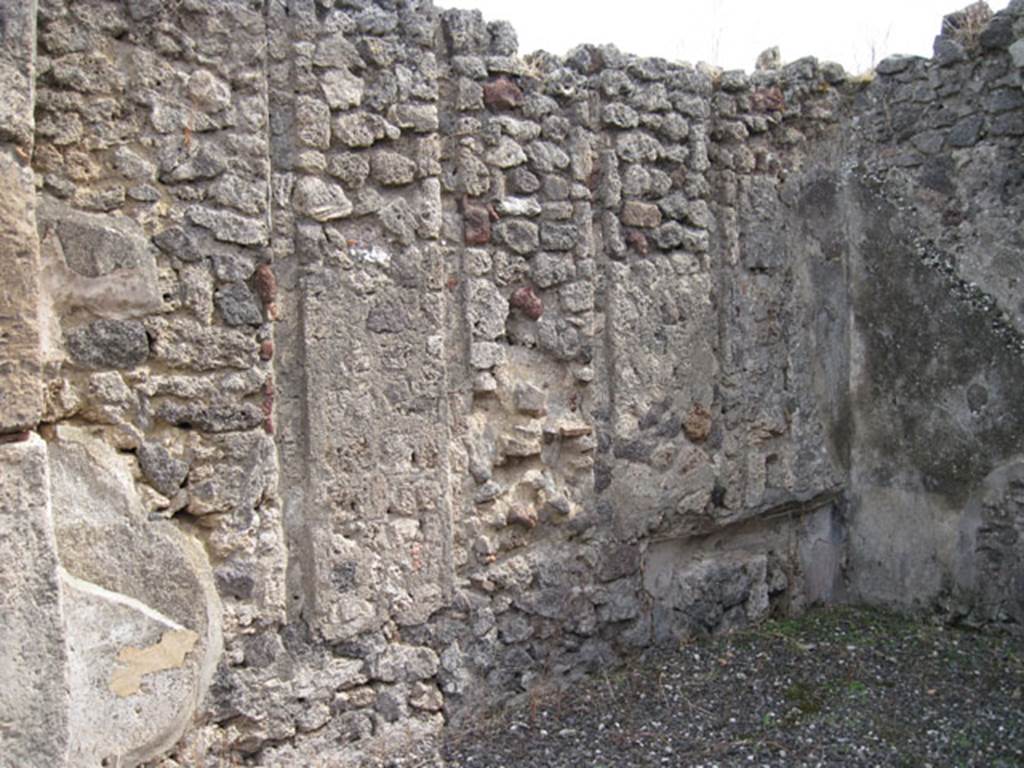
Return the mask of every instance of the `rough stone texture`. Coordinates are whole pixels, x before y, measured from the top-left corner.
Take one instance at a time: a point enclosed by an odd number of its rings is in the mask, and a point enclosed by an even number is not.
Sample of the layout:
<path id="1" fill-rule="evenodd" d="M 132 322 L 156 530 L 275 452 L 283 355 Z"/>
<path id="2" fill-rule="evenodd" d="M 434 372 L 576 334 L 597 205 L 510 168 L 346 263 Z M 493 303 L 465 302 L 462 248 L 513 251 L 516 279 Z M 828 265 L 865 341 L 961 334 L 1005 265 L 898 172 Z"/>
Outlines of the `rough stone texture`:
<path id="1" fill-rule="evenodd" d="M 18 431 L 33 427 L 38 423 L 42 410 L 41 355 L 39 329 L 39 265 L 38 240 L 34 225 L 34 194 L 30 173 L 19 156 L 18 149 L 3 144 L 0 148 L 0 255 L 3 265 L 0 295 L 0 339 L 4 342 L 0 351 L 0 433 Z"/>
<path id="2" fill-rule="evenodd" d="M 162 494 L 169 497 L 174 495 L 184 482 L 189 467 L 187 462 L 174 458 L 165 447 L 158 444 L 145 443 L 138 448 L 139 465 L 142 472 L 153 487 Z"/>
<path id="3" fill-rule="evenodd" d="M 5 5 L 0 33 L 0 201 L 0 363 L 0 434 L 33 428 L 39 421 L 42 409 L 42 390 L 39 315 L 39 248 L 35 225 L 35 193 L 33 175 L 28 163 L 33 151 L 36 48 L 36 3 L 29 0 L 15 0 Z"/>
<path id="4" fill-rule="evenodd" d="M 215 303 L 225 323 L 230 326 L 253 325 L 260 325 L 263 321 L 263 313 L 253 294 L 243 282 L 229 282 L 222 286 L 215 294 Z"/>
<path id="5" fill-rule="evenodd" d="M 1024 524 L 1024 464 L 1017 461 L 996 469 L 986 477 L 965 507 L 960 518 L 957 545 L 956 596 L 961 602 L 960 609 L 968 611 L 968 619 L 980 624 L 993 620 L 1007 624 L 1020 624 L 1024 619 L 1024 593 L 1020 590 L 1022 561 L 1019 543 Z"/>
<path id="6" fill-rule="evenodd" d="M 136 321 L 96 320 L 86 326 L 67 331 L 66 339 L 69 356 L 73 361 L 86 366 L 99 369 L 110 368 L 132 368 L 144 363 L 149 354 L 149 343 L 143 323 Z"/>
<path id="7" fill-rule="evenodd" d="M 547 677 L 603 667 L 649 644 L 718 632 L 819 601 L 860 600 L 934 609 L 973 623 L 1021 629 L 1022 329 L 1019 136 L 1024 135 L 1020 3 L 992 17 L 976 39 L 949 23 L 931 60 L 893 56 L 860 80 L 811 58 L 785 64 L 769 53 L 753 75 L 636 58 L 607 45 L 518 59 L 510 27 L 426 3 L 194 2 L 69 3 L 46 0 L 4 8 L 0 62 L 0 298 L 0 439 L 32 430 L 29 453 L 52 468 L 52 508 L 64 578 L 43 552 L 34 569 L 67 604 L 18 602 L 12 627 L 31 627 L 33 604 L 64 628 L 39 633 L 69 658 L 70 700 L 53 699 L 45 764 L 198 765 L 414 764 L 432 759 L 442 725 Z M 29 691 L 37 669 L 4 655 L 13 691 Z M 21 519 L 14 563 L 39 549 Z M 25 729 L 12 754 L 34 754 L 40 731 Z"/>
<path id="8" fill-rule="evenodd" d="M 64 606 L 50 500 L 46 443 L 36 434 L 25 441 L 0 445 L 0 577 L 4 586 L 0 612 L 0 668 L 5 683 L 0 690 L 5 725 L 0 735 L 1 763 L 6 766 L 37 767 L 67 765 L 70 733 L 68 651 L 64 625 Z"/>

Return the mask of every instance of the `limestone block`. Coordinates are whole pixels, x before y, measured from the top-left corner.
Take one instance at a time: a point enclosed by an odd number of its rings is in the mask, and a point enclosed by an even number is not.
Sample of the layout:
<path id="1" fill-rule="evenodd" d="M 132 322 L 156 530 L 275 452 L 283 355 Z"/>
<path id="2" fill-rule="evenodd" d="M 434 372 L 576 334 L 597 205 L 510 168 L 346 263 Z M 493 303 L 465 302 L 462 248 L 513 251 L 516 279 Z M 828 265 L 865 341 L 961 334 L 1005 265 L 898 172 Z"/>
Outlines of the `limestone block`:
<path id="1" fill-rule="evenodd" d="M 566 152 L 551 142 L 537 140 L 532 142 L 527 146 L 526 153 L 533 170 L 543 173 L 547 173 L 557 170 L 564 170 L 570 166 L 571 160 Z"/>
<path id="2" fill-rule="evenodd" d="M 161 181 L 167 184 L 175 184 L 216 178 L 228 168 L 229 160 L 223 148 L 219 144 L 197 142 L 192 144 L 186 153 L 179 153 L 175 148 L 164 157 L 161 166 L 159 177 Z"/>
<path id="3" fill-rule="evenodd" d="M 458 160 L 457 178 L 461 189 L 471 196 L 480 196 L 487 193 L 491 185 L 491 176 L 487 165 L 470 150 L 464 148 L 459 151 Z"/>
<path id="4" fill-rule="evenodd" d="M 189 467 L 187 462 L 176 458 L 163 446 L 157 443 L 144 443 L 139 448 L 137 452 L 141 470 L 146 478 L 154 488 L 162 494 L 169 497 L 174 495 L 182 485 L 188 472 Z"/>
<path id="5" fill-rule="evenodd" d="M 538 216 L 542 211 L 542 207 L 535 197 L 506 197 L 498 201 L 496 205 L 496 209 L 498 213 L 504 216 Z"/>
<path id="6" fill-rule="evenodd" d="M 519 458 L 540 455 L 542 451 L 541 432 L 539 428 L 533 429 L 526 427 L 515 427 L 513 431 L 500 437 L 498 452 L 499 456 Z"/>
<path id="7" fill-rule="evenodd" d="M 486 158 L 489 163 L 503 169 L 507 169 L 521 165 L 527 162 L 527 156 L 523 149 L 513 139 L 506 137 L 502 137 L 497 146 L 486 154 Z"/>
<path id="8" fill-rule="evenodd" d="M 531 384 L 525 382 L 518 385 L 514 392 L 514 398 L 516 410 L 521 413 L 537 417 L 544 416 L 547 412 L 547 395 L 544 390 Z"/>
<path id="9" fill-rule="evenodd" d="M 604 123 L 613 127 L 624 129 L 635 128 L 640 124 L 639 116 L 634 109 L 625 104 L 619 103 L 609 103 L 604 106 L 602 114 Z"/>
<path id="10" fill-rule="evenodd" d="M 64 573 L 62 577 L 68 633 L 74 640 L 69 661 L 73 707 L 70 765 L 101 765 L 106 758 L 108 764 L 133 766 L 147 757 L 159 754 L 174 743 L 185 718 L 195 705 L 194 662 L 192 656 L 199 636 L 141 603 Z"/>
<path id="11" fill-rule="evenodd" d="M 411 183 L 415 179 L 416 167 L 415 162 L 398 153 L 390 151 L 379 151 L 372 156 L 371 165 L 373 178 L 383 186 L 399 186 Z"/>
<path id="12" fill-rule="evenodd" d="M 190 207 L 188 211 L 188 217 L 190 221 L 198 226 L 211 230 L 217 240 L 245 245 L 260 245 L 266 243 L 268 236 L 268 226 L 266 221 L 246 217 L 227 211 L 213 210 L 196 205 Z"/>
<path id="13" fill-rule="evenodd" d="M 439 660 L 435 652 L 427 647 L 396 644 L 390 646 L 370 667 L 370 673 L 373 678 L 388 682 L 402 682 L 426 679 L 436 675 L 439 665 Z"/>
<path id="14" fill-rule="evenodd" d="M 594 296 L 593 285 L 588 282 L 581 281 L 562 286 L 559 292 L 561 304 L 566 311 L 576 313 L 586 312 L 594 307 Z"/>
<path id="15" fill-rule="evenodd" d="M 480 370 L 486 370 L 494 367 L 502 363 L 505 358 L 505 345 L 493 342 L 481 341 L 474 340 L 471 346 L 470 355 L 470 362 L 473 368 Z"/>
<path id="16" fill-rule="evenodd" d="M 202 402 L 163 402 L 156 409 L 156 416 L 165 422 L 185 428 L 196 428 L 206 432 L 215 433 L 254 429 L 262 423 L 265 417 L 263 410 L 259 405 L 252 403 L 236 403 L 232 402 L 207 404 Z"/>
<path id="17" fill-rule="evenodd" d="M 571 255 L 563 254 L 540 253 L 531 262 L 531 277 L 536 285 L 541 288 L 551 288 L 569 280 L 575 275 L 575 265 Z"/>
<path id="18" fill-rule="evenodd" d="M 41 206 L 39 218 L 42 227 L 53 226 L 60 240 L 66 264 L 75 275 L 93 278 L 108 275 L 117 270 L 138 268 L 151 264 L 153 259 L 141 230 L 129 218 L 84 214 L 52 202 L 44 202 Z"/>
<path id="19" fill-rule="evenodd" d="M 7 768 L 49 768 L 66 765 L 69 737 L 68 651 L 63 623 L 63 605 L 50 500 L 46 443 L 34 433 L 27 441 L 0 445 L 0 611 L 0 707 L 4 726 L 0 730 L 0 764 Z"/>
<path id="20" fill-rule="evenodd" d="M 443 223 L 443 214 L 441 184 L 438 179 L 430 178 L 423 181 L 420 186 L 417 209 L 419 224 L 417 232 L 421 238 L 428 239 L 437 239 L 440 235 Z"/>
<path id="21" fill-rule="evenodd" d="M 53 499 L 54 525 L 65 593 L 70 675 L 70 765 L 136 765 L 161 754 L 179 739 L 209 685 L 221 651 L 220 608 L 208 562 L 201 546 L 167 520 L 148 520 L 135 487 L 128 458 L 86 430 L 62 426 L 50 446 L 50 491 Z"/>
<path id="22" fill-rule="evenodd" d="M 408 129 L 416 133 L 429 133 L 437 130 L 439 126 L 439 117 L 436 105 L 403 104 L 394 106 L 389 112 L 389 120 L 403 130 Z"/>
<path id="23" fill-rule="evenodd" d="M 343 114 L 335 119 L 332 125 L 332 133 L 334 140 L 350 148 L 371 146 L 377 141 L 384 139 L 397 139 L 401 134 L 400 130 L 378 115 L 360 112 Z"/>
<path id="24" fill-rule="evenodd" d="M 505 324 L 508 316 L 509 306 L 508 302 L 491 282 L 483 279 L 475 279 L 470 282 L 469 299 L 466 308 L 468 323 L 472 331 L 474 338 L 485 340 L 494 340 L 505 334 Z"/>
<path id="25" fill-rule="evenodd" d="M 295 205 L 297 211 L 318 221 L 325 222 L 346 217 L 352 212 L 353 207 L 340 185 L 326 182 L 319 178 L 306 176 L 302 178 L 295 187 Z"/>
<path id="26" fill-rule="evenodd" d="M 159 232 L 153 236 L 152 241 L 159 250 L 184 262 L 191 263 L 199 261 L 201 257 L 196 240 L 193 234 L 178 226 L 171 226 Z"/>
<path id="27" fill-rule="evenodd" d="M 4 4 L 0 37 L 0 127 L 0 142 L 12 141 L 29 149 L 33 143 L 35 91 L 34 87 L 36 36 L 35 22 L 36 10 L 36 0 L 13 0 Z"/>
<path id="28" fill-rule="evenodd" d="M 541 181 L 536 175 L 524 167 L 518 167 L 509 172 L 508 177 L 510 188 L 515 192 L 528 195 L 537 192 L 541 187 Z"/>
<path id="29" fill-rule="evenodd" d="M 370 172 L 370 163 L 368 158 L 362 155 L 347 152 L 330 156 L 327 168 L 328 173 L 342 181 L 346 187 L 354 189 L 362 186 Z"/>
<path id="30" fill-rule="evenodd" d="M 415 211 L 408 201 L 403 198 L 398 198 L 387 204 L 380 212 L 380 221 L 388 235 L 404 245 L 410 245 L 414 242 L 418 223 Z"/>
<path id="31" fill-rule="evenodd" d="M 156 262 L 156 250 L 137 224 L 125 217 L 82 213 L 49 199 L 42 199 L 39 210 L 39 230 L 41 239 L 42 289 L 47 302 L 56 312 L 64 313 L 81 308 L 108 319 L 122 319 L 159 311 L 163 307 Z"/>
<path id="32" fill-rule="evenodd" d="M 39 375 L 38 282 L 38 242 L 35 232 L 33 175 L 27 164 L 33 145 L 35 91 L 34 87 L 36 39 L 35 28 L 36 3 L 29 0 L 14 0 L 4 4 L 0 19 L 0 142 L 15 142 L 18 147 L 0 147 L 0 433 L 30 428 L 39 421 L 42 405 Z"/>
<path id="33" fill-rule="evenodd" d="M 250 215 L 259 215 L 265 210 L 267 195 L 267 186 L 265 182 L 244 177 L 229 172 L 224 174 L 209 187 L 209 199 L 220 204 Z M 318 156 L 317 152 L 311 152 L 307 155 L 312 158 Z"/>
<path id="34" fill-rule="evenodd" d="M 331 130 L 330 119 L 330 108 L 320 100 L 301 95 L 297 101 L 295 122 L 296 126 L 296 137 L 299 143 L 305 146 L 321 149 L 328 149 L 330 145 Z"/>
<path id="35" fill-rule="evenodd" d="M 327 71 L 320 77 L 320 85 L 329 105 L 333 109 L 344 109 L 360 106 L 362 100 L 364 88 L 362 80 L 350 73 L 346 67 L 341 67 Z"/>
<path id="36" fill-rule="evenodd" d="M 256 507 L 270 484 L 273 458 L 273 442 L 267 435 L 256 432 L 230 433 L 206 436 L 203 448 L 188 472 L 189 512 L 198 516 L 220 512 L 246 514 Z"/>
<path id="37" fill-rule="evenodd" d="M 189 95 L 194 103 L 205 111 L 212 112 L 217 112 L 224 109 L 230 105 L 231 97 L 230 86 L 206 70 L 200 70 L 191 75 L 188 81 L 188 89 Z"/>
<path id="38" fill-rule="evenodd" d="M 0 153 L 0 343 L 0 433 L 31 428 L 39 421 L 42 407 L 40 372 L 38 246 L 34 222 L 32 174 L 17 158 L 14 152 L 3 149 Z"/>
<path id="39" fill-rule="evenodd" d="M 253 365 L 257 357 L 257 345 L 250 335 L 238 330 L 218 327 L 208 327 L 188 318 L 173 318 L 151 317 L 145 321 L 146 330 L 152 340 L 152 357 L 173 368 L 189 368 L 201 370 L 212 370 L 225 367 L 246 369 Z"/>
<path id="40" fill-rule="evenodd" d="M 313 62 L 320 67 L 354 68 L 359 69 L 363 67 L 364 63 L 354 43 L 349 40 L 341 31 L 321 39 L 317 45 L 314 53 Z"/>

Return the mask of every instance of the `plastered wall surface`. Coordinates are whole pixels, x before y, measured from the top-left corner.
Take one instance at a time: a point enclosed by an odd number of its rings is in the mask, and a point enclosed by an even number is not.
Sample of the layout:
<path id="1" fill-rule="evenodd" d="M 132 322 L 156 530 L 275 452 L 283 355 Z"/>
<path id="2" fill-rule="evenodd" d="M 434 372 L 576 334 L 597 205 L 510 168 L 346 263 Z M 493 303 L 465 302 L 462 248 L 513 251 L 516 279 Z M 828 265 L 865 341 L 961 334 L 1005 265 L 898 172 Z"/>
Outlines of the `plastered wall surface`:
<path id="1" fill-rule="evenodd" d="M 0 7 L 0 543 L 0 668 L 11 683 L 0 694 L 0 766 L 431 765 L 443 727 L 540 682 L 603 668 L 646 646 L 719 632 L 821 602 L 875 602 L 1018 632 L 1024 619 L 1024 296 L 1020 218 L 1024 188 L 1024 4 L 992 15 L 977 6 L 944 19 L 933 59 L 890 57 L 865 77 L 807 58 L 784 65 L 768 54 L 751 74 L 637 58 L 607 46 L 519 57 L 512 27 L 418 1 L 10 0 Z"/>

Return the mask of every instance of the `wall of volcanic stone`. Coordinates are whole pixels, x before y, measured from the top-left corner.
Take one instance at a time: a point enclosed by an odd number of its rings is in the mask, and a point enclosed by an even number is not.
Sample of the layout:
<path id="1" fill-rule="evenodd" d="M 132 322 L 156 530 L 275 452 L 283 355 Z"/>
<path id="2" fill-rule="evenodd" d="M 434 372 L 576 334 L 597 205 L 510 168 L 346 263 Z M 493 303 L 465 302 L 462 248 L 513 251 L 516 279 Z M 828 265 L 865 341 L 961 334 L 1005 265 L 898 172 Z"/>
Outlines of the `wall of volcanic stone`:
<path id="1" fill-rule="evenodd" d="M 850 203 L 851 383 L 852 412 L 851 571 L 854 593 L 869 599 L 923 607 L 934 605 L 971 624 L 989 623 L 1018 629 L 1024 617 L 1021 460 L 1024 447 L 1024 403 L 1018 382 L 1024 370 L 1024 287 L 1021 282 L 1024 242 L 1019 222 L 1022 193 L 1024 118 L 1020 68 L 1024 63 L 1022 5 L 1014 3 L 971 36 L 962 34 L 971 25 L 964 12 L 947 17 L 932 60 L 892 58 L 879 67 L 876 84 L 863 94 L 851 143 L 860 173 L 844 192 Z"/>
<path id="2" fill-rule="evenodd" d="M 1022 618 L 1022 314 L 1020 206 L 1024 8 L 1017 2 L 979 27 L 949 16 L 932 60 L 892 57 L 865 78 L 810 58 L 745 74 L 634 57 L 607 45 L 519 57 L 514 29 L 419 0 L 17 1 L 0 8 L 0 458 L 1 642 L 2 706 L 19 725 L 0 730 L 0 751 L 20 766 L 418 764 L 431 760 L 443 726 L 541 681 L 604 667 L 643 647 L 723 631 L 818 602 L 853 600 L 941 610 L 953 619 L 1019 628 Z"/>

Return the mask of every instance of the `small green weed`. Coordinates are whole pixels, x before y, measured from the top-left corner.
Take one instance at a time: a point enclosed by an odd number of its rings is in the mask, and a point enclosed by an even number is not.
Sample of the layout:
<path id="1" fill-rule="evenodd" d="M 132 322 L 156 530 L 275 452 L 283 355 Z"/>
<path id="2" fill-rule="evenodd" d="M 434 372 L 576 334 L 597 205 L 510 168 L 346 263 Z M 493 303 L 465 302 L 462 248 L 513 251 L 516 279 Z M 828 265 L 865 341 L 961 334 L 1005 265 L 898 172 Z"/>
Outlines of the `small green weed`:
<path id="1" fill-rule="evenodd" d="M 846 689 L 848 693 L 854 696 L 861 696 L 867 693 L 868 689 L 866 684 L 858 680 L 852 680 L 847 683 Z"/>
<path id="2" fill-rule="evenodd" d="M 802 681 L 798 681 L 785 690 L 785 698 L 804 715 L 814 715 L 820 712 L 824 704 L 824 697 L 818 687 Z"/>

